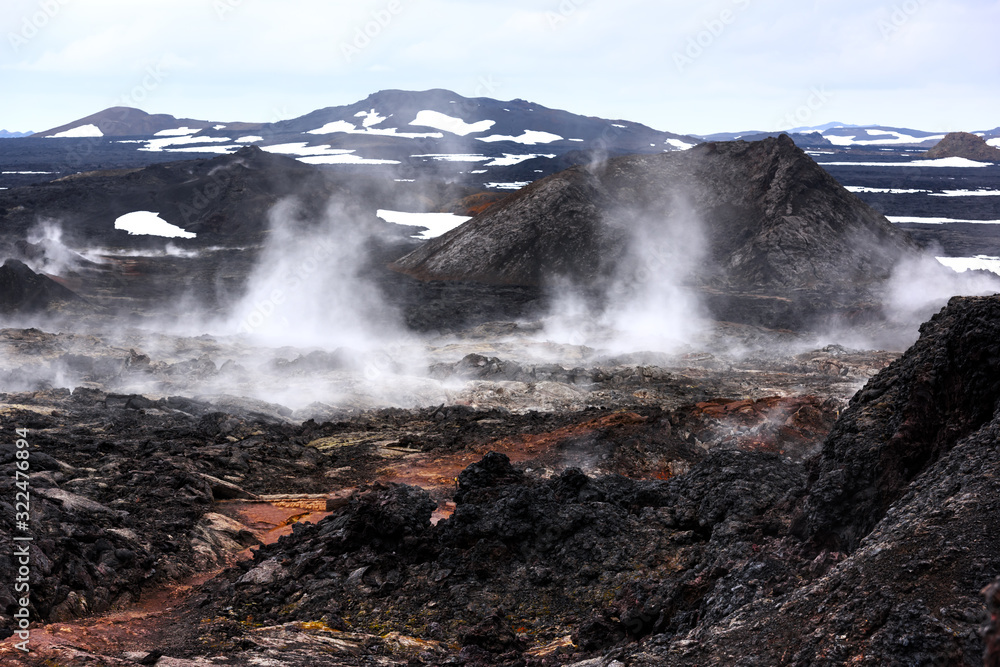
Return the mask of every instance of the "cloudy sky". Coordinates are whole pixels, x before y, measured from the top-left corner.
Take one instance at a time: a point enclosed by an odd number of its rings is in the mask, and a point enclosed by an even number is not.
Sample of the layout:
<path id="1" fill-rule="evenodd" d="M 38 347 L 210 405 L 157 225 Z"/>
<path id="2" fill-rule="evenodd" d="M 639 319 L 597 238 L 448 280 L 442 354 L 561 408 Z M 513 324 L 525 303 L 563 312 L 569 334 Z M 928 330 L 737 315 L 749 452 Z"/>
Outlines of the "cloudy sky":
<path id="1" fill-rule="evenodd" d="M 462 95 L 526 100 L 583 114 L 639 121 L 658 129 L 684 133 L 778 129 L 831 122 L 892 125 L 931 130 L 982 130 L 1000 126 L 1000 0 L 601 0 L 4 0 L 0 15 L 1 129 L 41 131 L 118 104 L 184 117 L 221 121 L 269 121 L 295 117 L 317 108 L 353 103 L 380 89 L 448 88 Z"/>

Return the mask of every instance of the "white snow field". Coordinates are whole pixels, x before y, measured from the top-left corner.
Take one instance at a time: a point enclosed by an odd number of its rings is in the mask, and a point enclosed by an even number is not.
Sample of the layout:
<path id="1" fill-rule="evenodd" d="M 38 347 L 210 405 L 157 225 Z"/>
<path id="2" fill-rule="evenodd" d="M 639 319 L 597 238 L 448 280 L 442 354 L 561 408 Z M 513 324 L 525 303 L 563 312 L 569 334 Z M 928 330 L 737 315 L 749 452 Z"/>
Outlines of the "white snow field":
<path id="1" fill-rule="evenodd" d="M 415 213 L 380 209 L 375 213 L 378 217 L 387 222 L 401 225 L 425 227 L 426 231 L 416 234 L 413 238 L 430 239 L 439 236 L 457 227 L 471 218 L 471 216 L 463 216 L 451 213 Z"/>
<path id="2" fill-rule="evenodd" d="M 132 235 L 151 235 L 172 238 L 195 238 L 196 234 L 187 231 L 160 218 L 157 212 L 143 211 L 136 211 L 118 217 L 115 222 L 115 229 L 125 230 Z"/>

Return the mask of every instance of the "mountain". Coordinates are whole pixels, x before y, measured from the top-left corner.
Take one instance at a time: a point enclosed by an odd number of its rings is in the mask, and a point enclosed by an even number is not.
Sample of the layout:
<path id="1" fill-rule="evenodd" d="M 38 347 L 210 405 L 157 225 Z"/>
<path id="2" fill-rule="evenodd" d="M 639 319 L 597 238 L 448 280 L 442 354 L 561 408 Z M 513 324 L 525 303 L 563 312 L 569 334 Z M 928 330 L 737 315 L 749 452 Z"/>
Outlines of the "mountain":
<path id="1" fill-rule="evenodd" d="M 183 127 L 199 130 L 216 125 L 208 121 L 189 119 L 179 119 L 167 114 L 150 114 L 138 109 L 127 107 L 112 107 L 63 125 L 37 133 L 33 136 L 56 138 L 153 136 L 159 132 L 173 130 Z"/>
<path id="2" fill-rule="evenodd" d="M 829 123 L 813 127 L 801 127 L 788 130 L 787 133 L 796 138 L 796 144 L 803 146 L 822 145 L 839 147 L 870 146 L 890 147 L 931 146 L 945 136 L 945 134 L 918 130 L 877 125 L 850 125 L 838 123 Z M 705 141 L 728 141 L 737 139 L 752 140 L 778 134 L 758 131 L 746 131 L 744 132 L 723 132 L 702 136 Z"/>
<path id="3" fill-rule="evenodd" d="M 374 165 L 390 169 L 400 178 L 411 179 L 422 177 L 460 179 L 483 189 L 510 190 L 569 165 L 556 159 L 573 155 L 573 163 L 618 155 L 683 150 L 700 142 L 697 138 L 653 129 L 631 121 L 601 119 L 548 108 L 525 100 L 501 101 L 489 98 L 467 98 L 446 90 L 439 89 L 424 91 L 385 90 L 349 105 L 320 109 L 293 119 L 267 123 L 221 123 L 148 114 L 137 109 L 113 108 L 40 133 L 36 137 L 68 139 L 85 138 L 113 143 L 121 152 L 230 154 L 249 144 L 258 145 L 266 151 L 288 155 L 308 164 L 351 171 L 371 171 Z"/>
<path id="4" fill-rule="evenodd" d="M 341 141 L 347 135 L 365 136 L 375 145 L 386 138 L 445 139 L 473 148 L 478 153 L 492 146 L 513 149 L 519 146 L 544 146 L 547 152 L 555 147 L 561 150 L 600 149 L 628 152 L 643 152 L 682 149 L 696 143 L 688 136 L 654 130 L 644 125 L 624 120 L 611 120 L 582 116 L 520 99 L 501 101 L 490 98 L 467 98 L 447 90 L 436 89 L 420 92 L 393 90 L 381 91 L 351 105 L 325 108 L 295 119 L 271 124 L 265 129 L 274 134 L 303 134 Z"/>
<path id="5" fill-rule="evenodd" d="M 748 141 L 757 141 L 767 138 L 772 138 L 784 135 L 789 136 L 797 146 L 804 148 L 821 147 L 832 147 L 833 143 L 818 131 L 808 132 L 798 132 L 794 131 L 782 132 L 748 131 L 743 132 L 724 132 L 701 136 L 701 140 L 714 142 L 739 140 Z"/>
<path id="6" fill-rule="evenodd" d="M 723 291 L 718 308 L 735 317 L 763 317 L 773 325 L 785 316 L 763 315 L 769 308 L 798 299 L 803 290 L 856 297 L 887 278 L 895 261 L 916 249 L 909 237 L 839 184 L 786 136 L 755 142 L 707 143 L 685 152 L 617 158 L 593 167 L 578 166 L 535 182 L 453 230 L 429 242 L 396 262 L 392 268 L 424 280 L 470 280 L 496 284 L 543 285 L 561 279 L 588 286 L 604 284 L 649 247 L 662 246 L 667 265 L 687 261 L 695 265 L 683 279 L 713 292 Z M 756 290 L 779 299 L 771 304 L 755 297 L 734 307 L 732 295 Z"/>
<path id="7" fill-rule="evenodd" d="M 948 134 L 936 145 L 919 157 L 929 159 L 951 157 L 960 157 L 979 161 L 1000 162 L 1000 148 L 989 145 L 985 139 L 975 134 L 963 132 L 954 132 Z"/>
<path id="8" fill-rule="evenodd" d="M 20 138 L 29 136 L 33 134 L 32 132 L 11 132 L 4 129 L 0 131 L 0 138 Z"/>

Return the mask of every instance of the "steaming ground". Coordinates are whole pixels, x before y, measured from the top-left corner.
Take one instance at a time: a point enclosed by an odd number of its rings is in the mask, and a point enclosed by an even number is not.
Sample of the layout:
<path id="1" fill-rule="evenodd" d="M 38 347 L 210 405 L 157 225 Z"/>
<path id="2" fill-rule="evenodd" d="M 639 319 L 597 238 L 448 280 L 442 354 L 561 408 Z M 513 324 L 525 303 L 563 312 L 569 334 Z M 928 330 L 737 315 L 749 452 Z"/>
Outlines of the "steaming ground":
<path id="1" fill-rule="evenodd" d="M 741 374 L 763 373 L 769 382 L 738 381 L 732 396 L 790 395 L 806 391 L 845 401 L 879 364 L 862 361 L 842 378 L 784 379 L 768 376 L 784 367 L 809 375 L 801 356 L 834 357 L 855 351 L 871 360 L 883 358 L 874 350 L 902 350 L 917 337 L 917 326 L 955 294 L 987 294 L 1000 290 L 996 276 L 982 272 L 955 273 L 930 256 L 900 263 L 885 290 L 884 321 L 872 326 L 832 322 L 802 334 L 713 321 L 689 279 L 706 260 L 702 222 L 690 207 L 680 206 L 667 218 L 625 211 L 620 232 L 628 235 L 624 253 L 605 281 L 585 286 L 569 281 L 554 281 L 525 306 L 506 307 L 505 293 L 473 286 L 468 295 L 431 293 L 431 288 L 383 270 L 381 261 L 406 250 L 409 240 L 385 242 L 385 224 L 339 200 L 331 200 L 318 220 L 305 213 L 294 197 L 273 206 L 264 247 L 187 250 L 169 242 L 159 248 L 133 251 L 73 247 L 56 221 L 42 220 L 30 233 L 21 255 L 31 268 L 79 290 L 88 307 L 80 314 L 45 313 L 7 318 L 0 346 L 0 391 L 26 391 L 82 387 L 157 399 L 183 395 L 245 407 L 284 421 L 329 420 L 362 410 L 455 404 L 520 411 L 578 410 L 589 406 L 618 407 L 672 400 L 664 391 L 644 389 L 642 394 L 608 387 L 607 379 L 646 371 L 726 385 Z M 479 307 L 464 323 L 457 312 L 465 300 Z M 130 291 L 113 291 L 128 272 L 135 274 Z"/>
<path id="2" fill-rule="evenodd" d="M 545 289 L 421 282 L 385 270 L 386 263 L 412 247 L 410 229 L 387 240 L 380 222 L 336 200 L 314 219 L 291 198 L 273 207 L 264 245 L 194 250 L 172 244 L 138 250 L 75 247 L 54 223 L 41 224 L 21 252 L 31 268 L 79 291 L 82 302 L 6 319 L 0 340 L 0 414 L 30 424 L 55 467 L 35 477 L 48 526 L 80 528 L 114 546 L 99 558 L 123 557 L 111 578 L 116 586 L 77 587 L 72 600 L 53 587 L 41 649 L 61 657 L 71 636 L 74 664 L 117 664 L 118 647 L 155 646 L 173 656 L 201 656 L 212 632 L 235 636 L 223 611 L 208 619 L 168 598 L 169 611 L 158 621 L 136 602 L 158 586 L 193 585 L 198 605 L 214 595 L 212 588 L 188 577 L 232 564 L 247 545 L 298 535 L 329 512 L 278 511 L 256 495 L 322 493 L 342 499 L 361 486 L 394 482 L 423 487 L 421 505 L 439 521 L 455 510 L 455 480 L 490 451 L 502 451 L 540 483 L 564 484 L 583 473 L 646 480 L 681 478 L 707 456 L 734 472 L 761 455 L 789 471 L 817 454 L 824 437 L 850 398 L 917 336 L 918 318 L 944 304 L 952 291 L 996 289 L 988 275 L 951 273 L 932 257 L 899 266 L 886 291 L 888 321 L 791 332 L 712 320 L 699 291 L 685 282 L 703 260 L 701 226 L 692 212 L 635 226 L 621 263 L 597 286 L 554 282 Z M 357 634 L 338 634 L 339 646 L 394 656 L 415 646 L 443 650 L 417 630 L 361 635 L 371 629 L 355 617 Z M 311 646 L 303 626 L 283 625 L 277 629 L 310 666 L 330 658 L 328 639 Z M 558 624 L 531 639 L 538 651 L 572 650 L 577 623 Z M 357 563 L 342 572 L 358 579 L 360 596 L 383 570 Z M 112 601 L 130 610 L 125 621 L 86 618 Z M 754 471 L 745 483 L 705 482 L 715 490 L 769 488 Z M 109 517 L 129 516 L 128 531 L 95 524 L 106 503 Z M 52 560 L 85 571 L 90 552 Z M 258 649 L 250 639 L 228 653 L 239 662 Z M 326 633 L 333 617 L 317 615 L 306 626 Z M 504 578 L 533 585 L 544 570 Z M 274 649 L 269 636 L 251 631 L 261 643 L 260 656 Z M 697 532 L 688 530 L 678 543 L 689 544 Z M 230 604 L 234 596 L 215 597 L 210 603 Z M 617 545 L 643 544 L 625 537 Z M 656 539 L 669 534 L 656 524 Z"/>

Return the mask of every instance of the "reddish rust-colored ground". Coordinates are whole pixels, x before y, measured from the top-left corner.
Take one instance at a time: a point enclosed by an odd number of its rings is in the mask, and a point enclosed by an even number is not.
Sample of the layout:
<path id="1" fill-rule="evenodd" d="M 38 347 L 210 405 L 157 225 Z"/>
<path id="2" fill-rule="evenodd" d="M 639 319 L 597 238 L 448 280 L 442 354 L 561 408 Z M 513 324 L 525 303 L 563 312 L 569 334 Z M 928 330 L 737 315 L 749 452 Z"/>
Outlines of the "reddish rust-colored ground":
<path id="1" fill-rule="evenodd" d="M 201 572 L 181 582 L 169 584 L 143 592 L 139 601 L 125 610 L 115 611 L 74 621 L 32 627 L 29 644 L 32 653 L 27 656 L 13 647 L 18 638 L 11 638 L 0 643 L 0 663 L 8 665 L 60 664 L 57 656 L 69 646 L 85 652 L 101 655 L 117 655 L 127 651 L 144 651 L 156 644 L 156 638 L 170 633 L 171 625 L 177 621 L 173 613 L 190 594 L 221 572 L 224 568 L 218 568 L 205 572 Z M 276 542 L 282 535 L 289 534 L 295 522 L 317 522 L 332 513 L 328 512 L 304 512 L 299 509 L 275 507 L 266 503 L 219 503 L 216 509 L 236 518 L 246 525 L 266 544 Z M 252 550 L 248 549 L 235 554 L 235 558 L 252 558 Z"/>

